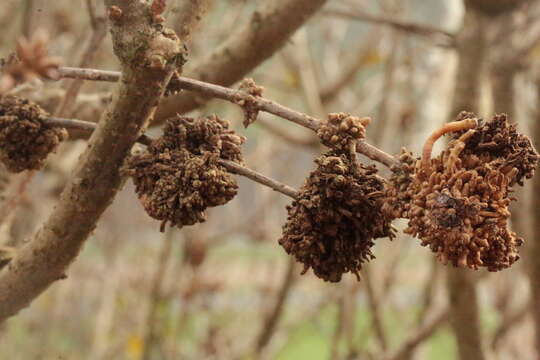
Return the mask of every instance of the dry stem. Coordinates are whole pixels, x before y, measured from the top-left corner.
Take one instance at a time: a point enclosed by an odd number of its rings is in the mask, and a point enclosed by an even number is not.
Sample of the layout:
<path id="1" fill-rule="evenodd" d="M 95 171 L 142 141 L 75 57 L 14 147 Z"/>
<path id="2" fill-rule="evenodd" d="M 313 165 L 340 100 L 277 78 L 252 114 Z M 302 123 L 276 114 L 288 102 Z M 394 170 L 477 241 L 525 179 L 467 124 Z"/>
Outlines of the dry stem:
<path id="1" fill-rule="evenodd" d="M 261 355 L 261 353 L 270 341 L 276 329 L 279 319 L 281 318 L 288 295 L 294 284 L 295 276 L 295 266 L 296 262 L 293 257 L 289 257 L 288 264 L 274 304 L 271 310 L 266 316 L 260 332 L 257 337 L 256 348 L 256 353 Z"/>
<path id="2" fill-rule="evenodd" d="M 387 25 L 401 31 L 416 35 L 427 36 L 442 36 L 445 41 L 445 45 L 452 45 L 455 39 L 455 35 L 445 30 L 427 25 L 407 22 L 382 16 L 375 15 L 356 10 L 349 9 L 345 10 L 337 9 L 331 9 L 324 12 L 327 15 L 336 16 L 348 19 L 383 25 Z"/>
<path id="3" fill-rule="evenodd" d="M 210 97 L 219 98 L 237 104 L 241 104 L 249 99 L 260 111 L 270 113 L 316 132 L 322 122 L 315 118 L 300 112 L 296 111 L 273 101 L 260 97 L 251 97 L 243 91 L 231 89 L 221 86 L 205 82 L 184 77 L 176 77 L 174 80 L 176 86 L 183 89 L 200 93 Z M 59 70 L 60 77 L 80 78 L 90 80 L 115 82 L 119 80 L 121 76 L 120 72 L 60 67 Z M 389 168 L 397 164 L 397 160 L 392 156 L 377 148 L 363 141 L 358 141 L 357 146 L 357 151 L 371 159 L 385 165 Z"/>
<path id="4" fill-rule="evenodd" d="M 298 191 L 287 185 L 279 182 L 255 171 L 240 165 L 234 162 L 220 159 L 219 163 L 226 168 L 232 173 L 243 176 L 270 188 L 292 198 L 296 198 Z M 94 131 L 96 127 L 95 123 L 80 120 L 57 118 L 46 118 L 42 120 L 48 125 L 63 127 L 67 129 L 74 129 L 90 133 Z M 149 146 L 153 139 L 146 135 L 142 135 L 138 137 L 137 142 Z"/>
<path id="5" fill-rule="evenodd" d="M 290 36 L 300 27 L 328 1 L 326 0 L 274 0 L 272 1 L 262 1 L 254 11 L 249 21 L 235 31 L 214 51 L 200 61 L 193 67 L 188 66 L 185 71 L 190 77 L 225 86 L 229 86 L 240 80 L 285 45 Z M 199 107 L 203 101 L 192 94 L 181 93 L 163 99 L 156 114 L 156 121 L 161 122 L 179 113 L 184 113 Z"/>

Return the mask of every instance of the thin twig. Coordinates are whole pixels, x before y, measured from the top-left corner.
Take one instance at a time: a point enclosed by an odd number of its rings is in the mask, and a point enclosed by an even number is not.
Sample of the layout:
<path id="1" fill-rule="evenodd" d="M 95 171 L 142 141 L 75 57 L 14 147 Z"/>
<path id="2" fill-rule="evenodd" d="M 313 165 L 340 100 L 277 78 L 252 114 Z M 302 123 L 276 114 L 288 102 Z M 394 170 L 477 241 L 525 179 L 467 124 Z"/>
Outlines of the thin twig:
<path id="1" fill-rule="evenodd" d="M 29 38 L 33 31 L 34 10 L 35 6 L 35 0 L 24 0 L 23 5 L 23 9 L 22 30 L 22 35 L 27 38 Z"/>
<path id="2" fill-rule="evenodd" d="M 219 163 L 226 168 L 232 173 L 243 176 L 270 188 L 292 198 L 297 198 L 298 191 L 291 187 L 278 181 L 231 161 L 223 160 L 219 160 Z M 52 118 L 46 118 L 42 119 L 43 122 L 51 126 L 56 126 L 63 127 L 67 129 L 75 129 L 90 133 L 97 127 L 95 123 L 80 120 L 57 118 Z M 146 135 L 142 135 L 136 141 L 144 145 L 150 145 L 153 139 Z"/>
<path id="3" fill-rule="evenodd" d="M 380 307 L 381 303 L 375 291 L 373 284 L 373 280 L 371 272 L 369 271 L 370 267 L 366 266 L 364 270 L 365 274 L 363 278 L 365 285 L 366 292 L 370 309 L 371 317 L 371 323 L 374 329 L 377 340 L 381 349 L 385 351 L 388 347 L 388 343 L 387 336 L 384 325 Z"/>
<path id="4" fill-rule="evenodd" d="M 86 80 L 97 81 L 116 82 L 120 80 L 121 76 L 121 72 L 115 71 L 109 71 L 84 68 L 68 67 L 63 66 L 58 68 L 58 75 L 59 79 L 64 78 L 81 79 Z"/>
<path id="5" fill-rule="evenodd" d="M 248 168 L 242 166 L 234 162 L 225 160 L 219 160 L 219 163 L 229 170 L 231 172 L 240 175 L 266 186 L 270 188 L 294 199 L 298 196 L 298 191 L 288 185 L 284 184 Z"/>
<path id="6" fill-rule="evenodd" d="M 163 285 L 167 268 L 170 262 L 174 237 L 174 230 L 170 227 L 163 240 L 156 264 L 156 268 L 152 278 L 150 294 L 149 293 L 144 339 L 144 347 L 142 359 L 144 360 L 148 360 L 152 359 L 152 352 L 157 340 L 157 334 L 156 334 L 158 326 L 157 322 L 158 308 L 162 299 Z"/>
<path id="7" fill-rule="evenodd" d="M 260 332 L 257 337 L 255 352 L 260 355 L 270 341 L 277 327 L 278 322 L 282 315 L 288 295 L 293 287 L 295 278 L 295 266 L 296 262 L 294 258 L 290 256 L 283 279 L 275 299 L 274 305 L 271 310 L 266 316 Z"/>
<path id="8" fill-rule="evenodd" d="M 93 30 L 86 48 L 79 63 L 79 68 L 86 68 L 92 64 L 97 54 L 99 49 L 103 42 L 107 33 L 107 24 L 105 18 L 90 19 L 93 23 Z M 75 102 L 83 84 L 83 79 L 75 79 L 69 84 L 62 100 L 56 109 L 55 116 L 69 116 Z"/>
<path id="9" fill-rule="evenodd" d="M 498 328 L 494 332 L 491 343 L 491 347 L 495 352 L 498 348 L 502 341 L 510 331 L 512 329 L 517 325 L 527 318 L 527 315 L 529 315 L 531 310 L 531 305 L 532 301 L 527 301 L 523 305 L 506 316 L 504 316 L 502 321 Z"/>
<path id="10" fill-rule="evenodd" d="M 0 209 L 0 225 L 8 218 L 10 213 L 15 209 L 21 200 L 25 192 L 28 185 L 32 180 L 36 172 L 34 171 L 28 171 L 19 178 L 17 179 L 18 181 L 17 187 L 13 193 L 6 200 L 2 202 Z"/>
<path id="11" fill-rule="evenodd" d="M 450 313 L 448 307 L 442 310 L 429 321 L 428 321 L 411 334 L 394 353 L 383 359 L 390 360 L 403 360 L 408 359 L 408 356 L 420 345 L 426 340 L 447 321 Z"/>
<path id="12" fill-rule="evenodd" d="M 85 1 L 90 21 L 91 26 L 94 31 L 95 31 L 98 25 L 98 18 L 96 14 L 96 10 L 94 0 L 87 0 Z"/>
<path id="13" fill-rule="evenodd" d="M 120 168 L 133 146 L 138 136 L 148 123 L 175 69 L 173 65 L 182 54 L 182 45 L 162 35 L 148 15 L 148 2 L 138 1 L 104 0 L 106 5 L 120 8 L 123 14 L 122 21 L 112 22 L 111 31 L 115 52 L 120 61 L 125 78 L 118 86 L 112 102 L 102 116 L 96 129 L 62 193 L 55 207 L 35 235 L 19 249 L 10 264 L 0 271 L 0 322 L 16 314 L 28 305 L 55 282 L 66 277 L 66 271 L 78 254 L 104 212 L 108 207 L 123 184 Z M 157 53 L 167 66 L 157 66 L 148 59 Z M 145 55 L 135 54 L 130 50 L 137 46 L 145 47 Z M 167 42 L 167 48 L 163 49 L 163 42 Z"/>
<path id="14" fill-rule="evenodd" d="M 324 15 L 336 16 L 348 19 L 390 26 L 398 30 L 410 33 L 415 35 L 428 36 L 432 36 L 436 35 L 444 38 L 446 46 L 452 46 L 455 39 L 455 35 L 445 30 L 426 25 L 408 22 L 381 16 L 366 13 L 356 10 L 346 9 L 348 10 L 334 9 L 330 9 L 322 12 Z"/>
<path id="15" fill-rule="evenodd" d="M 328 0 L 273 0 L 271 1 L 260 1 L 250 17 L 242 25 L 231 31 L 229 36 L 215 50 L 210 52 L 193 66 L 186 66 L 184 73 L 191 77 L 226 86 L 230 86 L 239 81 L 286 44 L 291 36 L 325 4 Z M 198 107 L 205 102 L 200 97 L 187 93 L 181 93 L 167 97 L 162 100 L 155 116 L 155 123 L 161 123 L 165 120 L 179 113 L 185 113 Z"/>
<path id="16" fill-rule="evenodd" d="M 76 130 L 81 131 L 87 134 L 91 134 L 96 128 L 96 123 L 81 120 L 73 119 L 62 118 L 52 117 L 51 117 L 41 119 L 46 124 L 52 126 L 65 128 L 69 130 Z M 147 146 L 151 144 L 152 139 L 146 135 L 141 135 L 136 141 L 140 143 Z"/>
<path id="17" fill-rule="evenodd" d="M 316 131 L 320 127 L 321 121 L 306 114 L 291 109 L 273 101 L 260 97 L 254 97 L 244 92 L 197 80 L 184 77 L 175 77 L 173 86 L 185 90 L 198 92 L 206 96 L 222 99 L 237 104 L 242 104 L 249 101 L 261 111 L 267 112 L 295 123 L 306 128 Z M 81 79 L 114 82 L 119 80 L 121 76 L 120 72 L 60 67 L 59 70 L 60 77 L 83 78 Z M 392 156 L 377 148 L 363 141 L 357 142 L 357 151 L 371 159 L 385 165 L 389 168 L 397 164 L 397 160 Z"/>

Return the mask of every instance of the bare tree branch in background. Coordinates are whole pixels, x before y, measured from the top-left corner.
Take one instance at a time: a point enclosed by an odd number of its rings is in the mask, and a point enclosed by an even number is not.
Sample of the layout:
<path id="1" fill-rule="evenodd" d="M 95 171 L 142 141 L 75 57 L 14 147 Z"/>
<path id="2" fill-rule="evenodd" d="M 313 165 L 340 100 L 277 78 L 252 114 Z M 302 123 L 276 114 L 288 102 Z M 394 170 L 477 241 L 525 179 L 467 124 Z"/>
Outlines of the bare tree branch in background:
<path id="1" fill-rule="evenodd" d="M 255 352 L 259 357 L 271 340 L 275 332 L 280 319 L 283 316 L 285 304 L 289 294 L 294 285 L 295 275 L 296 261 L 291 257 L 288 261 L 286 269 L 273 306 L 269 312 L 264 316 L 264 320 L 256 341 Z"/>
<path id="2" fill-rule="evenodd" d="M 92 32 L 87 46 L 84 51 L 78 66 L 81 68 L 86 68 L 91 66 L 104 40 L 107 33 L 107 24 L 104 18 L 96 17 L 98 18 L 91 18 L 90 20 L 92 24 Z M 54 115 L 59 117 L 72 116 L 72 110 L 76 102 L 79 93 L 82 87 L 84 81 L 81 79 L 75 79 L 69 83 L 69 84 L 63 98 L 57 108 Z M 91 14 L 91 16 L 95 16 L 95 14 Z"/>
<path id="3" fill-rule="evenodd" d="M 255 10 L 248 23 L 232 33 L 226 41 L 217 49 L 199 62 L 193 67 L 187 66 L 184 73 L 193 78 L 225 86 L 229 86 L 240 80 L 257 66 L 267 59 L 283 46 L 293 33 L 300 27 L 318 10 L 325 4 L 327 0 L 277 0 L 269 2 L 262 2 L 259 8 Z M 156 124 L 178 113 L 185 113 L 201 105 L 205 100 L 190 94 L 181 93 L 166 98 L 162 100 L 156 115 Z"/>
<path id="4" fill-rule="evenodd" d="M 530 244 L 530 257 L 532 260 L 530 263 L 530 275 L 529 277 L 531 285 L 532 309 L 534 317 L 535 333 L 535 343 L 537 356 L 540 356 L 540 240 L 540 210 L 540 176 L 537 175 L 533 180 L 533 209 L 537 209 L 533 213 L 532 217 L 533 227 L 533 231 L 532 238 L 534 239 Z M 533 138 L 537 147 L 540 146 L 540 111 L 537 110 L 534 122 Z M 536 83 L 537 109 L 540 102 L 540 78 L 536 78 Z"/>
<path id="5" fill-rule="evenodd" d="M 266 98 L 251 96 L 243 91 L 231 89 L 222 86 L 188 78 L 178 76 L 171 81 L 171 85 L 178 89 L 182 89 L 200 93 L 210 98 L 217 98 L 241 105 L 248 102 L 259 111 L 268 112 L 286 120 L 290 121 L 313 131 L 317 130 L 321 124 L 321 120 L 289 108 Z M 89 69 L 66 68 L 60 67 L 59 72 L 60 76 L 67 77 L 79 77 L 91 80 L 118 81 L 122 74 L 118 72 L 104 71 Z M 386 153 L 380 149 L 363 141 L 357 141 L 356 151 L 390 168 L 396 164 L 397 160 L 392 156 Z"/>
<path id="6" fill-rule="evenodd" d="M 479 110 L 480 92 L 481 83 L 487 50 L 486 17 L 467 6 L 465 13 L 462 28 L 457 37 L 456 44 L 458 55 L 458 64 L 455 81 L 454 97 L 450 117 L 454 117 L 462 110 L 477 112 Z M 479 308 L 474 275 L 462 269 L 454 268 L 447 268 L 447 286 L 449 295 L 450 313 L 450 322 L 457 341 L 459 356 L 460 360 L 481 360 L 485 359 L 482 342 Z"/>
<path id="7" fill-rule="evenodd" d="M 438 36 L 442 38 L 446 46 L 452 46 L 455 39 L 455 35 L 445 30 L 426 25 L 407 22 L 383 16 L 373 15 L 359 10 L 353 9 L 342 10 L 340 9 L 331 9 L 324 12 L 324 14 L 354 20 L 370 23 L 385 25 L 395 28 L 397 30 L 417 35 L 426 36 Z"/>
<path id="8" fill-rule="evenodd" d="M 449 315 L 449 308 L 444 308 L 435 315 L 430 320 L 426 320 L 418 329 L 412 332 L 409 336 L 397 350 L 384 359 L 391 360 L 404 360 L 409 359 L 414 350 L 437 331 L 448 319 Z"/>
<path id="9" fill-rule="evenodd" d="M 174 20 L 173 28 L 181 41 L 187 43 L 191 40 L 192 34 L 201 20 L 204 14 L 213 3 L 215 0 L 182 0 L 180 6 L 173 11 L 177 13 L 177 16 Z"/>
<path id="10" fill-rule="evenodd" d="M 152 277 L 151 284 L 151 288 L 148 299 L 147 307 L 145 333 L 143 337 L 143 350 L 142 360 L 151 360 L 154 348 L 158 342 L 158 322 L 157 315 L 159 306 L 162 299 L 163 283 L 166 275 L 166 271 L 169 265 L 172 253 L 175 230 L 170 227 L 164 235 L 164 237 L 155 266 L 155 272 Z"/>
<path id="11" fill-rule="evenodd" d="M 24 9 L 23 14 L 21 33 L 28 39 L 33 32 L 34 10 L 35 12 L 35 0 L 23 0 L 23 5 Z"/>
<path id="12" fill-rule="evenodd" d="M 388 348 L 388 341 L 383 318 L 380 306 L 381 304 L 380 300 L 376 293 L 373 282 L 373 275 L 370 270 L 369 266 L 366 266 L 364 270 L 365 275 L 363 279 L 365 284 L 365 288 L 368 299 L 369 306 L 371 313 L 371 323 L 374 329 L 376 338 L 378 342 L 379 346 L 382 351 L 386 351 Z"/>
<path id="13" fill-rule="evenodd" d="M 124 76 L 116 91 L 109 109 L 104 112 L 96 130 L 89 141 L 88 146 L 55 208 L 40 230 L 20 249 L 9 265 L 0 272 L 0 320 L 4 320 L 20 311 L 57 280 L 64 278 L 66 269 L 77 256 L 86 239 L 94 229 L 102 213 L 109 205 L 122 184 L 122 178 L 119 169 L 145 125 L 154 112 L 158 101 L 176 67 L 155 63 L 157 55 L 168 63 L 174 63 L 181 51 L 179 42 L 166 37 L 160 32 L 155 30 L 147 14 L 149 3 L 138 1 L 104 0 L 113 23 L 111 29 L 116 54 L 120 60 Z M 147 43 L 147 51 L 144 57 L 129 51 L 130 46 L 138 46 L 142 43 Z"/>

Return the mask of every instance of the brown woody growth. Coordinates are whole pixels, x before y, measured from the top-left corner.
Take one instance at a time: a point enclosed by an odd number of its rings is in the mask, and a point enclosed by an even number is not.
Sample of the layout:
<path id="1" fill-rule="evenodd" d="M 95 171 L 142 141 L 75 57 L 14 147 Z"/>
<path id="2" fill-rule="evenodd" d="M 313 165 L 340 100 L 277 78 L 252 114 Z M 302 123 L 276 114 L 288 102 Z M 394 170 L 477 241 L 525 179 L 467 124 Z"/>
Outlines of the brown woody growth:
<path id="1" fill-rule="evenodd" d="M 391 220 L 399 218 L 407 218 L 407 214 L 410 207 L 411 198 L 412 194 L 407 190 L 411 184 L 415 167 L 417 160 L 412 153 L 403 148 L 398 158 L 399 162 L 398 164 L 391 167 L 392 173 L 389 179 L 388 185 L 386 189 L 386 200 L 382 207 L 384 214 Z"/>
<path id="2" fill-rule="evenodd" d="M 519 259 L 518 248 L 524 241 L 508 229 L 507 225 L 510 214 L 509 209 L 511 186 L 516 183 L 522 184 L 524 179 L 532 176 L 540 158 L 526 136 L 517 133 L 515 126 L 508 123 L 505 115 L 498 115 L 484 124 L 481 120 L 475 128 L 468 130 L 471 126 L 467 121 L 471 119 L 477 120 L 472 113 L 462 112 L 458 118 L 463 127 L 457 126 L 457 121 L 451 128 L 458 131 L 453 134 L 453 139 L 445 150 L 435 159 L 425 158 L 417 163 L 412 182 L 408 189 L 411 199 L 410 207 L 405 215 L 409 218 L 409 227 L 405 231 L 420 238 L 423 246 L 429 246 L 443 263 L 450 263 L 457 267 L 468 267 L 474 269 L 485 266 L 490 271 L 498 271 L 510 266 Z"/>
<path id="3" fill-rule="evenodd" d="M 257 85 L 252 78 L 245 78 L 240 82 L 239 90 L 245 92 L 248 96 L 238 96 L 237 104 L 242 107 L 244 114 L 244 120 L 243 125 L 247 128 L 251 124 L 255 122 L 258 116 L 259 111 L 259 107 L 257 105 L 256 97 L 262 97 L 264 89 L 263 87 Z"/>
<path id="4" fill-rule="evenodd" d="M 41 107 L 27 100 L 13 96 L 5 96 L 0 98 L 0 160 L 10 172 L 20 172 L 26 170 L 36 170 L 42 167 L 48 155 L 56 150 L 60 142 L 67 138 L 67 133 L 65 129 L 57 127 L 51 127 L 43 123 L 42 119 L 48 115 Z"/>
<path id="5" fill-rule="evenodd" d="M 283 228 L 283 235 L 278 242 L 288 253 L 294 255 L 298 261 L 304 264 L 304 273 L 311 267 L 316 275 L 326 281 L 339 282 L 343 274 L 347 272 L 353 273 L 358 277 L 363 263 L 374 258 L 371 250 L 375 238 L 393 236 L 392 228 L 382 215 L 381 211 L 384 182 L 377 176 L 375 167 L 367 167 L 357 163 L 355 153 L 355 140 L 363 137 L 365 133 L 364 125 L 366 121 L 344 114 L 330 115 L 328 122 L 322 126 L 319 135 L 324 143 L 328 139 L 338 139 L 328 143 L 336 146 L 315 160 L 317 167 L 309 176 L 296 199 L 287 207 L 288 219 Z"/>
<path id="6" fill-rule="evenodd" d="M 178 116 L 167 121 L 162 137 L 152 142 L 145 153 L 137 154 L 128 160 L 124 171 L 133 178 L 140 201 L 150 216 L 162 221 L 162 231 L 167 223 L 181 227 L 205 221 L 206 215 L 205 208 L 227 204 L 237 193 L 236 179 L 220 164 L 218 160 L 226 160 L 242 163 L 242 156 L 240 146 L 246 139 L 229 130 L 229 124 L 216 116 L 196 119 Z"/>

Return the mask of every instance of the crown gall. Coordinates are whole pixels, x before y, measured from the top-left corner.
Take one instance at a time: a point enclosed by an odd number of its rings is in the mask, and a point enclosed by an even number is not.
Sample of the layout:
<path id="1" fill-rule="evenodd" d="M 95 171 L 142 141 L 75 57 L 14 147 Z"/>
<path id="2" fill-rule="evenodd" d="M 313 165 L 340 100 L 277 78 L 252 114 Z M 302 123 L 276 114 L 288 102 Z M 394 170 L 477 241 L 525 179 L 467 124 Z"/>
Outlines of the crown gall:
<path id="1" fill-rule="evenodd" d="M 371 251 L 375 238 L 393 236 L 392 228 L 381 214 L 381 198 L 384 185 L 381 179 L 375 175 L 376 171 L 375 167 L 366 167 L 358 164 L 348 156 L 332 150 L 316 159 L 317 168 L 311 173 L 300 191 L 298 198 L 287 207 L 288 215 L 287 221 L 283 228 L 283 235 L 278 241 L 288 254 L 294 255 L 297 260 L 304 264 L 304 273 L 311 267 L 316 276 L 326 281 L 339 282 L 343 274 L 349 272 L 354 274 L 358 277 L 363 263 L 375 258 Z"/>
<path id="2" fill-rule="evenodd" d="M 162 137 L 152 142 L 145 153 L 136 154 L 128 159 L 123 171 L 133 179 L 141 203 L 149 216 L 162 221 L 162 231 L 168 222 L 179 227 L 205 221 L 207 208 L 226 204 L 236 195 L 238 186 L 234 177 L 218 163 L 219 158 L 242 163 L 241 145 L 246 140 L 229 129 L 229 124 L 216 116 L 196 119 L 178 116 L 167 121 Z"/>
<path id="3" fill-rule="evenodd" d="M 385 183 L 384 179 L 376 175 L 377 169 L 373 166 L 365 166 L 357 162 L 355 149 L 356 141 L 365 138 L 365 126 L 370 122 L 369 118 L 360 118 L 343 113 L 329 114 L 328 120 L 319 127 L 318 134 L 322 143 L 330 147 L 330 150 L 315 160 L 317 167 L 306 180 L 297 197 L 287 208 L 288 215 L 279 243 L 287 253 L 292 255 L 304 265 L 303 274 L 311 268 L 317 277 L 330 282 L 339 282 L 343 274 L 349 272 L 355 274 L 359 279 L 359 273 L 364 263 L 374 258 L 371 249 L 376 238 L 387 237 L 394 238 L 394 229 L 382 212 Z"/>
<path id="4" fill-rule="evenodd" d="M 332 113 L 328 115 L 328 120 L 322 123 L 317 133 L 322 143 L 330 148 L 337 149 L 337 148 L 345 150 L 347 149 L 351 141 L 360 140 L 365 139 L 366 131 L 365 127 L 372 121 L 369 117 L 358 117 L 345 113 Z"/>
<path id="5" fill-rule="evenodd" d="M 9 171 L 17 173 L 26 170 L 37 170 L 42 168 L 48 155 L 56 150 L 61 141 L 67 139 L 67 131 L 62 128 L 51 127 L 43 123 L 42 119 L 48 115 L 41 107 L 25 99 L 13 96 L 5 96 L 0 98 L 0 160 L 6 167 Z"/>
<path id="6" fill-rule="evenodd" d="M 528 138 L 516 131 L 514 126 L 509 124 L 505 115 L 497 115 L 490 121 L 485 123 L 470 113 L 461 113 L 455 123 L 447 124 L 426 142 L 422 158 L 416 165 L 413 180 L 406 191 L 411 199 L 407 215 L 410 224 L 405 231 L 421 239 L 421 244 L 430 248 L 444 264 L 449 263 L 457 267 L 467 267 L 473 269 L 485 267 L 490 271 L 498 271 L 509 267 L 519 259 L 518 249 L 524 241 L 508 229 L 509 209 L 511 187 L 515 184 L 522 184 L 523 179 L 532 176 L 540 158 Z M 430 158 L 432 144 L 442 135 L 450 132 L 452 139 L 446 149 L 436 158 Z"/>

